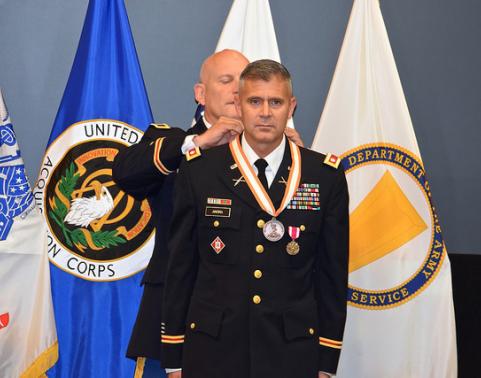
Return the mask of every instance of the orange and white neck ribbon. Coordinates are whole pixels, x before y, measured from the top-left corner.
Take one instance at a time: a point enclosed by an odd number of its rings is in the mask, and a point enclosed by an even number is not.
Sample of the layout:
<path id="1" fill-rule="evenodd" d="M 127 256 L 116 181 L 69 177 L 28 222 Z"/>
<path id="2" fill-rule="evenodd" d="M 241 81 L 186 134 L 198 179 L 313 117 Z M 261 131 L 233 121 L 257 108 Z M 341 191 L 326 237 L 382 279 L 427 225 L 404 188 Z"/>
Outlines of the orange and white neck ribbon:
<path id="1" fill-rule="evenodd" d="M 295 143 L 288 141 L 290 147 L 292 163 L 284 195 L 280 207 L 276 210 L 271 199 L 258 178 L 243 151 L 238 135 L 229 145 L 232 155 L 237 165 L 256 200 L 261 208 L 266 212 L 274 217 L 276 217 L 283 211 L 290 201 L 295 193 L 299 185 L 301 174 L 301 157 L 299 148 Z"/>

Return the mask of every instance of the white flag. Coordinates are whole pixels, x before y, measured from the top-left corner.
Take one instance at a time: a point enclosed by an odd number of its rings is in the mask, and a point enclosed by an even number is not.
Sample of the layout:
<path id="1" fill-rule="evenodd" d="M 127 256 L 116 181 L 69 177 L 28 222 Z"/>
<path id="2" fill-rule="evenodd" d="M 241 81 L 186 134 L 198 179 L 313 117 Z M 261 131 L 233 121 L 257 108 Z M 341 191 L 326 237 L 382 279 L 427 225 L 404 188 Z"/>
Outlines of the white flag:
<path id="1" fill-rule="evenodd" d="M 0 292 L 0 376 L 5 377 L 38 377 L 44 373 L 56 362 L 58 355 L 57 339 L 51 298 L 49 269 L 47 251 L 47 241 L 44 221 L 35 205 L 11 122 L 0 90 Z"/>
<path id="2" fill-rule="evenodd" d="M 220 36 L 216 49 L 216 52 L 226 49 L 233 49 L 239 51 L 245 55 L 249 61 L 253 61 L 261 59 L 271 59 L 280 62 L 280 57 L 272 17 L 268 0 L 234 0 Z"/>
<path id="3" fill-rule="evenodd" d="M 332 83 L 312 148 L 318 151 L 341 155 L 349 186 L 350 198 L 350 257 L 349 268 L 348 313 L 342 351 L 338 369 L 338 377 L 408 378 L 431 377 L 457 377 L 455 325 L 451 283 L 450 265 L 414 131 L 379 6 L 378 0 L 354 0 L 354 5 Z"/>
<path id="4" fill-rule="evenodd" d="M 215 52 L 230 49 L 236 50 L 244 54 L 250 62 L 261 59 L 270 59 L 281 63 L 275 31 L 270 8 L 268 0 L 234 0 L 228 15 L 222 31 Z M 291 117 L 288 121 L 288 127 L 294 127 L 293 121 Z"/>

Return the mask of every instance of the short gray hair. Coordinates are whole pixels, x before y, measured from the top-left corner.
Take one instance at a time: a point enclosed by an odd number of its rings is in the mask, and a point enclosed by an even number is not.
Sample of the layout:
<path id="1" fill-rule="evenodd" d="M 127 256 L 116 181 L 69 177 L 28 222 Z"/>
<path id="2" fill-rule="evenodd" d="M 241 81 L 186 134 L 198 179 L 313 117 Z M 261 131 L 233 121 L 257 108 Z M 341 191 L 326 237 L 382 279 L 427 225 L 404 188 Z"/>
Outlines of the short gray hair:
<path id="1" fill-rule="evenodd" d="M 289 88 L 292 95 L 292 83 L 291 76 L 289 72 L 284 65 L 280 63 L 270 59 L 261 59 L 253 62 L 247 65 L 243 71 L 240 76 L 240 87 L 241 89 L 245 80 L 260 80 L 268 82 L 275 76 L 288 83 Z"/>

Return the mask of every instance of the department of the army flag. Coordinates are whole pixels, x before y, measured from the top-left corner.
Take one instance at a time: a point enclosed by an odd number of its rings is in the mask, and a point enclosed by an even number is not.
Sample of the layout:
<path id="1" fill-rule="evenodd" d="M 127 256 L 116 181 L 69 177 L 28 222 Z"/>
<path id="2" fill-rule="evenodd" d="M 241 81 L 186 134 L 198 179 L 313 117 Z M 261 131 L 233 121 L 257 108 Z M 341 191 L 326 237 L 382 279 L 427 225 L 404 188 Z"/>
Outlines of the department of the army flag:
<path id="1" fill-rule="evenodd" d="M 41 208 L 48 227 L 48 255 L 51 263 L 52 287 L 59 342 L 59 361 L 51 371 L 51 377 L 133 377 L 136 363 L 124 357 L 142 293 L 140 284 L 142 272 L 150 258 L 154 241 L 150 209 L 146 201 L 138 202 L 121 191 L 112 181 L 112 163 L 119 150 L 141 139 L 143 129 L 152 122 L 152 116 L 123 0 L 90 0 L 78 48 L 66 87 L 52 130 L 36 186 L 35 200 Z"/>
<path id="2" fill-rule="evenodd" d="M 11 121 L 0 90 L 0 283 L 1 287 L 0 304 L 0 377 L 38 377 L 45 373 L 58 359 L 58 349 L 50 286 L 50 278 L 47 251 L 47 236 L 44 221 L 34 202 L 32 192 L 25 173 L 25 169 Z"/>
<path id="3" fill-rule="evenodd" d="M 350 197 L 350 246 L 348 302 L 348 315 L 337 376 L 385 378 L 394 377 L 457 377 L 455 324 L 451 283 L 450 265 L 432 195 L 382 17 L 378 0 L 355 0 L 340 55 L 312 148 L 317 151 L 330 152 L 341 157 L 348 181 Z"/>

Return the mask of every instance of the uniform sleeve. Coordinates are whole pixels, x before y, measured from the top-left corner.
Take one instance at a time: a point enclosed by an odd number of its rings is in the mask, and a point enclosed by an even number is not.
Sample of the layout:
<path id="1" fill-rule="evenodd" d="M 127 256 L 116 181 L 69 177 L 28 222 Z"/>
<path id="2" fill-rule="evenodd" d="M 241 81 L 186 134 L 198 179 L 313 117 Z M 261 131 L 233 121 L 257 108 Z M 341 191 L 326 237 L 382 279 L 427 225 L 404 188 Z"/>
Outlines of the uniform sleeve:
<path id="1" fill-rule="evenodd" d="M 146 198 L 158 192 L 163 184 L 165 177 L 171 173 L 176 171 L 182 158 L 181 146 L 187 134 L 184 130 L 177 128 L 171 128 L 166 125 L 152 124 L 148 128 L 140 142 L 122 150 L 118 153 L 114 161 L 112 169 L 112 176 L 117 185 L 128 194 L 139 200 Z"/>
<path id="2" fill-rule="evenodd" d="M 319 370 L 335 375 L 342 346 L 342 341 L 346 317 L 348 272 L 349 224 L 349 202 L 347 184 L 343 170 L 338 168 L 336 180 L 328 200 L 319 247 L 318 263 L 316 271 L 317 281 L 319 324 Z"/>
<path id="3" fill-rule="evenodd" d="M 198 268 L 197 235 L 197 219 L 195 202 L 188 173 L 190 163 L 186 162 L 181 165 L 176 182 L 174 196 L 174 209 L 169 238 L 168 246 L 170 255 L 167 270 L 163 302 L 161 346 L 161 360 L 163 368 L 181 368 L 182 352 L 184 341 L 186 317 Z"/>

